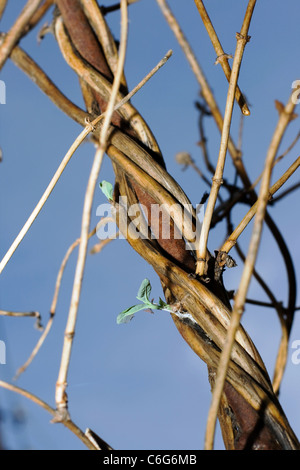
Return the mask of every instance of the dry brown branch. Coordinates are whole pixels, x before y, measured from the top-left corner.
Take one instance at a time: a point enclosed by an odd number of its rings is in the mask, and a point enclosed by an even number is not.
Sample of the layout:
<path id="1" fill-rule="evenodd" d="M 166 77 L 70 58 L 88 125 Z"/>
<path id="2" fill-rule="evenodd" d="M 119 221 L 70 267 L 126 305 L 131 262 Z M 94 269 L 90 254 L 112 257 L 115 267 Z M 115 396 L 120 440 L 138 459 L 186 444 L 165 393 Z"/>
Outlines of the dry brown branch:
<path id="1" fill-rule="evenodd" d="M 72 145 L 62 161 L 41 198 L 26 222 L 0 263 L 0 273 L 2 272 L 6 265 L 32 225 L 54 188 L 74 153 L 84 139 L 93 129 L 92 125 L 89 123 L 86 127 L 80 134 Z"/>
<path id="2" fill-rule="evenodd" d="M 298 132 L 295 138 L 285 151 L 279 156 L 274 160 L 273 167 L 279 163 L 294 147 L 298 141 L 300 137 L 300 132 Z M 251 185 L 251 189 L 254 189 L 262 178 L 263 172 L 257 177 L 257 178 L 253 184 Z M 284 128 L 282 135 L 283 133 L 284 135 L 285 130 Z M 288 121 L 287 124 L 289 123 Z"/>
<path id="3" fill-rule="evenodd" d="M 52 5 L 54 4 L 54 0 L 43 0 L 43 2 L 41 5 L 34 14 L 28 23 L 28 31 L 26 31 L 26 33 L 30 30 L 34 28 L 41 20 L 47 12 Z"/>
<path id="4" fill-rule="evenodd" d="M 273 198 L 271 202 L 272 204 L 276 203 L 280 200 L 284 198 L 292 192 L 300 187 L 300 182 L 298 182 L 290 187 L 284 191 L 279 195 L 275 198 Z"/>
<path id="5" fill-rule="evenodd" d="M 223 117 L 221 113 L 212 91 L 201 67 L 192 49 L 178 23 L 170 8 L 165 0 L 157 0 L 163 14 L 182 49 L 200 86 L 200 92 L 206 103 L 216 123 L 218 129 L 222 134 L 223 124 Z M 237 170 L 239 175 L 246 187 L 249 187 L 251 184 L 241 158 L 241 154 L 235 145 L 230 135 L 229 137 L 228 144 L 228 150 L 231 156 L 233 163 Z"/>
<path id="6" fill-rule="evenodd" d="M 234 305 L 230 323 L 228 330 L 225 344 L 221 354 L 211 405 L 208 416 L 205 446 L 208 449 L 212 448 L 213 444 L 215 425 L 219 406 L 225 382 L 235 336 L 237 330 L 244 310 L 245 301 L 250 283 L 252 277 L 261 237 L 263 224 L 265 217 L 266 208 L 269 197 L 271 175 L 274 161 L 284 132 L 294 113 L 295 104 L 291 98 L 282 112 L 267 153 L 257 206 L 256 216 L 254 221 L 254 225 L 247 255 L 239 287 L 234 300 Z M 253 2 L 253 7 L 255 6 L 255 2 Z"/>
<path id="7" fill-rule="evenodd" d="M 182 49 L 201 88 L 201 93 L 207 104 L 217 124 L 219 129 L 221 130 L 223 126 L 223 119 L 207 80 L 202 69 L 199 64 L 193 51 L 170 8 L 165 0 L 156 0 L 164 16 L 175 36 Z"/>
<path id="8" fill-rule="evenodd" d="M 46 339 L 51 329 L 54 319 L 60 289 L 63 275 L 68 261 L 74 249 L 78 246 L 80 242 L 80 237 L 69 247 L 64 257 L 59 270 L 55 286 L 55 290 L 50 310 L 50 316 L 44 331 L 26 362 L 18 369 L 14 378 L 16 380 L 26 370 L 38 353 Z M 111 218 L 102 218 L 99 223 L 98 226 L 91 231 L 88 236 L 89 239 L 94 236 L 98 227 L 108 222 Z"/>
<path id="9" fill-rule="evenodd" d="M 169 288 L 180 302 L 181 308 L 192 314 L 198 326 L 187 325 L 174 318 L 175 323 L 181 333 L 192 348 L 211 368 L 216 369 L 219 361 L 219 347 L 221 351 L 226 337 L 226 326 L 231 317 L 228 311 L 228 321 L 224 316 L 225 312 L 223 304 L 195 280 L 190 279 L 186 273 L 162 257 L 153 246 L 147 250 L 148 240 L 137 239 L 131 235 L 129 224 L 127 236 L 129 243 L 152 265 L 159 275 L 163 277 Z M 260 362 L 259 357 L 252 344 L 246 345 L 246 337 L 242 340 L 243 334 L 240 330 L 243 347 L 247 349 L 249 356 L 245 356 L 241 351 L 237 355 L 233 354 L 227 379 L 242 396 L 258 411 L 264 402 L 267 407 L 266 413 L 269 414 L 272 422 L 279 419 L 280 425 L 286 427 L 276 410 L 275 397 L 266 396 L 263 391 L 265 386 L 272 393 L 265 377 L 259 376 L 263 370 L 257 367 L 253 362 L 247 366 L 247 362 L 251 357 Z M 248 390 L 248 380 L 242 371 L 248 370 L 250 375 L 257 374 L 255 383 L 265 384 L 262 390 L 250 381 Z M 224 324 L 225 330 L 220 329 L 217 335 L 216 318 Z M 213 312 L 216 316 L 213 329 L 209 326 L 210 316 Z M 235 372 L 235 368 L 243 356 L 242 368 Z M 232 390 L 227 388 L 227 396 L 232 400 Z M 231 401 L 231 405 L 236 411 L 236 405 Z M 210 332 L 209 337 L 205 335 L 206 330 Z M 234 347 L 239 348 L 236 342 Z M 262 362 L 260 366 L 264 369 Z M 119 207 L 119 211 L 123 208 Z"/>
<path id="10" fill-rule="evenodd" d="M 14 64 L 22 70 L 51 100 L 61 110 L 78 123 L 83 124 L 85 120 L 89 115 L 73 103 L 60 91 L 46 74 L 36 63 L 33 59 L 26 54 L 19 46 L 15 46 L 11 53 L 10 57 Z"/>
<path id="11" fill-rule="evenodd" d="M 197 7 L 204 25 L 206 29 L 211 40 L 213 46 L 217 55 L 217 60 L 221 65 L 228 82 L 230 82 L 231 70 L 228 60 L 228 55 L 224 51 L 215 30 L 208 14 L 202 0 L 194 0 Z M 235 95 L 236 100 L 240 107 L 243 114 L 247 116 L 251 114 L 245 99 L 237 85 Z"/>
<path id="12" fill-rule="evenodd" d="M 108 64 L 113 75 L 117 72 L 118 57 L 118 53 L 115 41 L 110 30 L 107 25 L 100 8 L 95 0 L 81 0 L 82 5 L 85 13 L 96 34 L 98 40 L 102 47 L 105 58 Z M 120 85 L 123 89 L 127 91 L 127 85 L 124 73 L 122 73 Z"/>
<path id="13" fill-rule="evenodd" d="M 171 315 L 178 330 L 189 345 L 207 365 L 212 389 L 218 390 L 219 377 L 216 373 L 227 347 L 232 349 L 225 373 L 226 380 L 220 389 L 219 418 L 226 448 L 231 449 L 245 449 L 250 440 L 253 448 L 266 449 L 297 449 L 299 444 L 281 408 L 262 360 L 253 343 L 237 320 L 236 331 L 232 334 L 233 344 L 228 347 L 228 334 L 231 330 L 231 307 L 221 279 L 224 259 L 219 255 L 214 258 L 205 250 L 208 270 L 206 280 L 195 276 L 195 254 L 186 250 L 185 240 L 193 241 L 191 226 L 183 226 L 183 237 L 176 239 L 177 228 L 181 229 L 179 211 L 172 214 L 171 207 L 175 202 L 180 207 L 189 204 L 192 223 L 195 213 L 186 195 L 175 180 L 168 174 L 158 145 L 151 131 L 136 109 L 128 101 L 132 94 L 126 95 L 126 81 L 123 70 L 124 20 L 122 24 L 120 59 L 117 53 L 117 48 L 103 15 L 116 6 L 99 9 L 95 0 L 57 0 L 58 11 L 55 16 L 55 29 L 57 41 L 66 61 L 78 75 L 88 114 L 78 108 L 65 97 L 31 59 L 16 46 L 9 55 L 51 98 L 62 109 L 85 128 L 78 141 L 78 145 L 93 130 L 92 140 L 100 146 L 90 175 L 83 211 L 80 244 L 56 393 L 57 408 L 53 420 L 69 423 L 66 392 L 69 366 L 88 245 L 90 216 L 96 178 L 105 149 L 111 159 L 116 177 L 114 197 L 114 204 L 120 229 L 125 227 L 127 241 L 154 268 L 161 280 L 166 300 L 172 307 Z M 238 41 L 231 77 L 224 121 L 201 69 L 178 24 L 164 0 L 157 0 L 198 78 L 202 93 L 222 134 L 220 152 L 228 148 L 244 187 L 243 195 L 252 186 L 241 160 L 240 144 L 236 147 L 230 137 L 229 131 L 240 63 L 247 37 L 250 20 L 255 2 L 249 2 L 244 24 Z M 171 235 L 166 241 L 161 235 L 155 240 L 138 238 L 130 217 L 120 202 L 119 197 L 126 196 L 130 203 L 139 203 L 147 211 L 155 202 L 164 203 L 171 218 L 169 222 L 159 221 L 159 232 L 166 227 Z M 264 173 L 269 180 L 274 159 L 288 123 L 285 116 L 281 116 L 268 153 L 269 168 Z M 266 219 L 282 251 L 287 267 L 289 264 L 289 254 L 276 227 L 266 213 Z M 220 158 L 216 171 L 212 199 L 218 197 L 225 159 Z M 256 207 L 262 205 L 259 223 L 260 232 L 267 201 L 269 185 L 265 183 Z M 51 310 L 55 311 L 58 293 L 65 264 L 74 246 L 68 251 L 59 272 Z M 0 264 L 0 273 L 33 221 L 33 217 Z M 99 448 L 99 440 L 91 430 L 85 434 L 93 448 Z M 156 233 L 153 221 L 145 216 L 145 234 Z M 289 304 L 287 310 L 291 311 L 293 303 L 293 274 L 289 279 Z M 280 113 L 292 115 L 291 107 L 279 107 Z M 288 334 L 292 316 L 281 326 Z M 245 287 L 255 266 L 253 261 L 245 280 Z M 121 2 L 121 14 L 127 13 L 127 1 Z M 250 191 L 248 201 L 254 204 L 257 195 Z M 178 312 L 187 312 L 189 319 L 179 317 Z M 282 363 L 274 374 L 284 370 Z M 257 250 L 260 233 L 253 247 Z M 284 352 L 280 351 L 279 358 L 284 360 Z M 242 303 L 247 299 L 242 291 Z M 51 327 L 53 316 L 46 327 Z M 236 309 L 241 307 L 237 301 Z"/>
<path id="14" fill-rule="evenodd" d="M 23 317 L 32 317 L 36 318 L 36 322 L 35 327 L 39 330 L 43 330 L 43 328 L 41 322 L 41 316 L 39 312 L 33 312 L 35 311 L 29 312 L 24 312 L 8 311 L 0 310 L 0 314 L 1 316 L 16 317 L 18 318 Z"/>
<path id="15" fill-rule="evenodd" d="M 0 19 L 2 18 L 5 8 L 7 4 L 7 0 L 0 0 Z"/>
<path id="16" fill-rule="evenodd" d="M 83 210 L 81 234 L 79 245 L 79 250 L 77 263 L 75 272 L 71 302 L 64 338 L 64 341 L 60 368 L 56 385 L 55 397 L 57 410 L 54 420 L 56 422 L 64 421 L 69 419 L 67 404 L 67 396 L 65 391 L 67 386 L 67 375 L 69 366 L 75 328 L 83 278 L 87 252 L 87 248 L 89 236 L 88 237 L 91 215 L 91 210 L 95 188 L 104 154 L 99 147 L 96 152 L 87 187 Z"/>
<path id="17" fill-rule="evenodd" d="M 258 202 L 256 202 L 250 209 L 225 242 L 222 246 L 220 250 L 228 253 L 235 244 L 237 240 L 254 216 L 256 214 L 258 206 Z M 269 196 L 270 200 L 274 194 L 281 188 L 292 174 L 296 171 L 300 164 L 300 156 L 296 160 L 271 188 L 269 190 Z"/>
<path id="18" fill-rule="evenodd" d="M 147 171 L 151 170 L 151 176 L 159 182 L 158 177 L 161 175 L 166 176 L 163 163 L 158 166 L 156 161 L 149 157 L 148 153 L 135 145 L 130 137 L 121 132 L 117 131 L 111 136 L 111 141 L 112 145 L 107 149 L 107 153 L 111 156 L 113 156 L 113 151 L 120 151 L 125 155 L 144 169 L 145 167 L 145 162 L 149 161 L 149 166 L 146 167 Z M 288 424 L 284 421 L 282 421 L 282 413 L 279 408 L 273 395 L 272 389 L 269 390 L 272 397 L 271 401 L 274 405 L 270 405 L 272 410 L 271 415 L 271 428 L 277 428 L 277 435 L 281 444 L 287 448 L 298 445 L 290 429 L 288 429 Z M 239 391 L 238 393 L 227 384 L 224 392 L 228 401 L 224 401 L 224 403 L 229 403 L 234 412 L 235 417 L 243 428 L 240 420 L 242 411 L 241 410 L 242 398 L 245 392 L 243 388 L 239 387 L 240 374 L 236 374 L 239 379 L 233 382 Z M 121 174 L 120 168 L 116 171 L 117 181 L 117 188 L 120 194 L 126 194 L 132 198 L 132 187 L 133 187 L 140 202 L 143 204 L 146 196 L 137 185 L 133 184 L 129 187 L 129 181 Z M 169 295 L 174 296 L 177 300 L 183 297 L 183 293 L 179 296 L 179 291 L 173 284 L 176 284 L 174 277 L 172 278 L 172 272 L 173 266 L 165 271 L 159 269 L 159 262 L 154 266 L 161 278 L 164 286 L 169 289 L 169 294 L 165 289 L 165 293 L 168 299 Z M 256 393 L 258 393 L 257 399 L 253 399 L 250 391 L 246 398 L 251 404 L 247 411 L 249 418 L 252 416 L 253 427 L 259 418 L 259 414 L 254 414 L 262 407 L 265 402 L 269 403 L 269 399 L 265 397 L 256 388 Z M 185 250 L 184 245 L 180 244 L 175 245 L 174 240 L 169 240 L 168 244 L 163 245 L 163 240 L 158 240 L 157 246 L 165 250 L 170 256 L 171 252 L 174 257 L 175 262 L 182 262 L 182 250 Z M 175 319 L 176 326 L 194 350 L 198 350 L 200 338 L 195 336 L 193 332 L 184 325 L 177 323 L 179 322 Z M 267 426 L 262 433 L 259 439 L 259 444 L 260 448 L 271 448 L 276 445 L 272 439 L 272 432 L 270 436 Z M 76 30 L 76 20 L 71 20 L 66 11 L 64 11 L 63 16 L 68 18 L 68 29 L 74 43 L 77 44 L 80 36 L 79 30 L 77 37 L 74 33 Z M 138 249 L 139 240 L 135 242 L 132 242 L 133 247 L 143 256 L 150 261 L 152 252 L 153 257 L 153 246 L 147 250 L 145 244 L 146 242 Z M 212 355 L 205 356 L 205 360 L 212 367 L 216 369 L 218 361 L 212 352 Z M 170 189 L 172 194 L 177 193 L 184 197 L 180 191 L 176 186 L 176 184 L 169 179 Z M 195 308 L 199 307 L 199 303 L 192 302 L 192 303 L 188 305 L 188 310 L 194 312 Z M 244 428 L 242 432 L 242 437 L 239 442 L 241 446 L 245 443 L 247 433 Z M 207 312 L 212 311 L 216 302 L 216 298 L 214 298 L 214 302 L 209 302 L 209 306 Z M 222 307 L 220 306 L 221 317 L 224 322 L 224 304 L 221 302 Z M 214 330 L 211 325 L 206 325 L 204 332 L 205 331 L 209 331 L 209 336 L 211 333 L 210 329 Z M 216 361 L 212 364 L 208 359 L 208 357 L 215 357 Z M 224 420 L 222 424 L 224 430 L 228 425 L 223 415 Z M 189 263 L 188 259 L 185 259 L 184 264 L 187 269 Z M 99 103 L 103 103 L 103 98 L 98 97 L 97 100 Z M 278 419 L 281 423 L 278 428 L 276 423 Z M 288 437 L 286 441 L 282 438 L 283 434 Z M 148 196 L 148 201 L 150 204 L 153 199 Z M 239 447 L 231 441 L 231 446 L 235 445 L 235 449 Z M 89 62 L 89 60 L 82 50 L 85 59 Z M 92 47 L 93 48 L 97 47 L 94 43 Z M 166 182 L 162 185 L 166 188 Z M 185 284 L 185 292 L 186 294 L 187 288 Z M 173 279 L 171 286 L 170 282 L 171 282 L 170 278 Z M 259 382 L 263 380 L 260 376 Z M 184 284 L 181 279 L 181 285 L 184 285 Z M 286 429 L 286 433 L 281 430 Z M 255 355 L 256 359 L 260 356 Z M 239 166 L 237 160 L 235 163 Z M 212 295 L 211 291 L 208 296 Z M 161 159 L 159 155 L 157 159 Z M 162 260 L 160 256 L 160 264 Z M 151 264 L 154 263 L 153 258 Z M 226 326 L 223 333 L 226 331 Z M 253 371 L 253 368 L 248 369 Z M 243 178 L 246 180 L 247 176 Z M 217 338 L 219 338 L 217 333 Z"/>
<path id="19" fill-rule="evenodd" d="M 272 383 L 274 392 L 276 394 L 278 394 L 281 383 L 283 376 L 286 364 L 288 347 L 289 333 L 287 323 L 285 319 L 285 310 L 282 302 L 277 301 L 275 296 L 264 280 L 259 274 L 255 268 L 253 271 L 253 275 L 271 301 L 271 303 L 261 302 L 263 301 L 257 301 L 250 299 L 246 299 L 246 303 L 251 303 L 255 305 L 265 306 L 272 307 L 276 310 L 280 323 L 281 329 L 281 337 L 276 359 Z M 240 247 L 238 243 L 235 243 L 235 248 L 238 254 L 244 263 L 246 258 Z M 228 232 L 231 232 L 232 230 L 231 224 L 228 217 Z"/>
<path id="20" fill-rule="evenodd" d="M 52 83 L 45 74 L 41 82 L 40 80 L 40 85 L 43 90 L 50 94 L 54 102 L 72 117 L 74 112 L 76 116 L 76 121 L 86 124 L 85 128 L 79 135 L 71 146 L 58 168 L 55 174 L 51 180 L 43 195 L 11 246 L 3 258 L 0 263 L 0 273 L 1 273 L 28 231 L 49 197 L 74 153 L 84 140 L 90 133 L 95 131 L 95 136 L 100 132 L 95 130 L 95 126 L 105 117 L 105 112 L 90 122 L 87 114 L 78 108 L 60 93 L 53 83 Z M 136 93 L 142 88 L 145 84 L 166 62 L 170 57 L 173 52 L 169 51 L 164 57 L 141 81 L 134 89 L 115 106 L 114 110 L 116 111 L 123 106 Z M 40 76 L 39 69 L 32 60 L 30 70 L 30 75 L 35 81 L 35 77 Z M 24 55 L 23 51 L 19 48 L 15 48 L 18 54 L 18 65 L 24 65 L 23 59 L 27 60 L 28 56 Z M 116 133 L 115 135 L 116 145 L 121 147 L 122 149 L 127 148 L 126 142 L 123 142 L 124 138 Z"/>
<path id="21" fill-rule="evenodd" d="M 21 395 L 35 403 L 39 406 L 44 409 L 54 417 L 56 411 L 52 408 L 45 402 L 33 394 L 21 388 L 16 386 L 0 380 L 0 387 L 12 391 Z M 69 429 L 73 433 L 85 444 L 88 449 L 93 450 L 99 450 L 75 423 L 71 420 L 67 420 L 62 424 Z M 103 442 L 103 446 L 102 450 L 113 450 L 105 441 L 101 441 Z"/>
<path id="22" fill-rule="evenodd" d="M 200 276 L 206 274 L 206 259 L 207 241 L 214 209 L 220 187 L 223 181 L 223 174 L 229 139 L 232 115 L 235 95 L 238 78 L 245 47 L 250 38 L 249 39 L 248 33 L 253 12 L 257 1 L 253 0 L 249 1 L 241 31 L 237 36 L 237 44 L 233 62 L 232 71 L 230 77 L 228 92 L 227 96 L 223 126 L 218 160 L 211 190 L 206 209 L 199 243 L 199 257 L 197 262 L 196 271 Z"/>

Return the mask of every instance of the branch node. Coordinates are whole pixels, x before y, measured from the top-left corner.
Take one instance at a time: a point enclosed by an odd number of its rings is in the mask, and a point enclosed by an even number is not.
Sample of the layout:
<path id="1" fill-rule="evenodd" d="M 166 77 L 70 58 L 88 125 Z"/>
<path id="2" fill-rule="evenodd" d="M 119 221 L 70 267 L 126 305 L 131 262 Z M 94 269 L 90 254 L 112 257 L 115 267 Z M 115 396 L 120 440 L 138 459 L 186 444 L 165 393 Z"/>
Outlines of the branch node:
<path id="1" fill-rule="evenodd" d="M 222 185 L 224 181 L 223 178 L 221 178 L 213 177 L 212 180 L 213 182 L 220 186 Z"/>
<path id="2" fill-rule="evenodd" d="M 63 423 L 67 421 L 70 421 L 70 415 L 66 404 L 62 404 L 61 406 L 58 406 L 54 414 L 53 419 L 49 422 L 54 423 Z"/>
<path id="3" fill-rule="evenodd" d="M 94 132 L 96 128 L 92 123 L 88 117 L 85 117 L 85 125 L 88 126 L 89 126 L 90 132 Z"/>
<path id="4" fill-rule="evenodd" d="M 216 58 L 214 65 L 217 65 L 224 61 L 227 61 L 229 59 L 233 59 L 233 55 L 231 54 L 224 53 L 220 55 Z"/>
<path id="5" fill-rule="evenodd" d="M 238 32 L 237 31 L 236 36 L 237 41 L 245 41 L 243 42 L 248 43 L 250 41 L 251 37 L 252 36 L 246 35 L 244 35 Z"/>

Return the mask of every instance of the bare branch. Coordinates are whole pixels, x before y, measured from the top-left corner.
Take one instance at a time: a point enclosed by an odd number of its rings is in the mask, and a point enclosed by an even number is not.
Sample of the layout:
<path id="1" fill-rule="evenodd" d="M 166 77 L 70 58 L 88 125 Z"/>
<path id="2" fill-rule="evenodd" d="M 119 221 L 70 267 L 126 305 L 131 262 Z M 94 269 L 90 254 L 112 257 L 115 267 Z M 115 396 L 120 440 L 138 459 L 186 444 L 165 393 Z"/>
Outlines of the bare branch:
<path id="1" fill-rule="evenodd" d="M 38 405 L 44 409 L 53 416 L 55 416 L 56 411 L 52 408 L 45 402 L 33 394 L 21 388 L 16 386 L 0 380 L 0 387 L 14 392 L 30 400 Z M 98 447 L 94 445 L 88 437 L 81 430 L 73 421 L 69 420 L 63 423 L 65 427 L 66 427 L 71 431 L 85 444 L 88 449 L 93 450 L 98 450 Z M 106 445 L 102 450 L 112 450 L 110 446 L 103 441 Z"/>
<path id="2" fill-rule="evenodd" d="M 221 65 L 225 75 L 229 83 L 230 82 L 231 70 L 228 60 L 228 55 L 224 51 L 209 16 L 206 10 L 202 0 L 194 0 L 197 7 L 205 27 L 207 31 L 217 55 L 217 60 Z M 243 114 L 246 116 L 250 115 L 250 111 L 247 104 L 245 99 L 240 90 L 237 85 L 235 95 L 236 100 L 240 107 Z"/>
<path id="3" fill-rule="evenodd" d="M 248 37 L 248 33 L 253 12 L 256 2 L 255 0 L 250 0 L 247 9 L 241 31 L 237 36 L 237 44 L 230 79 L 227 97 L 219 154 L 216 170 L 213 178 L 213 182 L 205 213 L 199 244 L 199 259 L 196 268 L 196 272 L 201 276 L 205 274 L 206 268 L 206 255 L 208 235 L 215 205 L 220 187 L 223 181 L 223 174 L 229 139 L 232 115 L 236 88 L 241 64 L 245 47 L 250 38 Z"/>
<path id="4" fill-rule="evenodd" d="M 235 337 L 244 309 L 245 300 L 254 268 L 261 237 L 262 229 L 269 196 L 271 174 L 275 157 L 284 132 L 294 113 L 295 104 L 290 96 L 289 101 L 281 114 L 270 145 L 268 151 L 266 158 L 265 165 L 259 196 L 257 203 L 257 211 L 247 256 L 244 267 L 239 287 L 236 295 L 230 323 L 227 333 L 226 341 L 220 357 L 220 361 L 217 372 L 217 376 L 212 398 L 211 406 L 209 411 L 206 438 L 206 449 L 212 448 L 216 418 L 229 364 L 233 344 L 234 344 Z M 249 1 L 248 7 L 254 8 L 255 2 Z"/>

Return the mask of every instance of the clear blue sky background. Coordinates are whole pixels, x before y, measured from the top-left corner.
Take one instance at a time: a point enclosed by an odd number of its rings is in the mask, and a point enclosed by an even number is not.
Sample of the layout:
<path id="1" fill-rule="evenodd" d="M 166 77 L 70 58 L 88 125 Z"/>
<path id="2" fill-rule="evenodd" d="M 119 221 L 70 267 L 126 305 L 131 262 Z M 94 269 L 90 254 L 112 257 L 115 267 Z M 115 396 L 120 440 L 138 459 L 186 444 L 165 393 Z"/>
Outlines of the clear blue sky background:
<path id="1" fill-rule="evenodd" d="M 162 294 L 161 286 L 153 270 L 123 240 L 111 243 L 100 255 L 88 256 L 70 369 L 68 393 L 71 417 L 83 429 L 89 426 L 116 449 L 202 449 L 210 395 L 206 367 L 181 338 L 167 313 L 148 314 L 141 311 L 128 325 L 116 325 L 117 313 L 134 303 L 139 284 L 147 276 L 151 281 L 155 298 Z M 21 71 L 8 61 L 0 75 L 7 88 L 7 105 L 0 105 L 2 162 L 0 168 L 1 259 L 37 202 L 65 153 L 80 131 L 79 127 L 54 106 Z M 202 167 L 195 101 L 200 97 L 197 82 L 154 0 L 141 0 L 130 8 L 129 44 L 125 70 L 130 89 L 172 48 L 174 53 L 170 61 L 133 100 L 153 131 L 160 145 L 169 171 L 179 182 L 194 204 L 198 203 L 206 187 L 193 170 L 182 172 L 173 159 L 177 151 L 188 151 Z M 252 116 L 245 120 L 243 148 L 245 164 L 252 180 L 262 171 L 267 148 L 277 121 L 274 99 L 287 102 L 293 81 L 299 78 L 299 0 L 264 0 L 257 3 L 250 30 L 251 40 L 246 49 L 239 82 L 251 105 Z M 38 310 L 47 323 L 56 277 L 61 261 L 69 245 L 79 236 L 84 193 L 94 153 L 94 147 L 86 141 L 77 152 L 37 220 L 1 276 L 0 308 L 7 310 Z M 49 424 L 50 416 L 34 404 L 16 395 L 0 390 L 1 429 L 5 444 L 11 449 L 82 449 L 82 445 L 64 426 Z M 71 291 L 76 257 L 74 252 L 65 271 L 54 326 L 40 353 L 17 383 L 54 406 L 54 394 Z M 171 5 L 211 84 L 222 111 L 225 105 L 227 84 L 220 67 L 214 65 L 215 54 L 200 20 L 193 1 L 171 0 Z M 39 46 L 36 29 L 21 44 L 71 99 L 82 106 L 77 78 L 65 64 L 52 35 L 47 35 Z M 0 365 L 0 379 L 11 381 L 16 370 L 29 355 L 39 337 L 31 319 L 0 318 L 0 339 L 7 343 L 7 365 Z M 248 306 L 242 321 L 263 356 L 271 376 L 280 336 L 279 322 L 273 310 Z M 211 0 L 206 4 L 225 51 L 235 53 L 235 33 L 240 30 L 247 2 Z M 270 209 L 288 244 L 299 275 L 299 192 Z M 282 261 L 275 245 L 265 229 L 258 264 L 259 271 L 274 289 L 279 300 L 287 301 L 286 278 Z M 281 403 L 296 433 L 300 435 L 300 413 L 299 404 L 300 366 L 291 362 L 291 348 L 281 393 Z M 1 24 L 1 31 L 7 31 L 26 1 L 10 1 Z M 221 139 L 213 123 L 208 121 L 206 125 L 211 158 L 215 163 Z M 273 181 L 299 156 L 299 143 L 275 169 Z M 243 264 L 237 259 L 238 267 L 224 275 L 227 289 L 237 288 Z M 224 227 L 211 232 L 209 247 L 212 251 L 219 247 L 225 234 Z M 285 150 L 299 130 L 299 119 L 290 125 L 280 150 Z M 114 181 L 110 161 L 106 158 L 99 178 Z M 120 21 L 118 12 L 108 18 L 115 34 L 119 36 Z M 93 226 L 97 223 L 96 206 L 107 201 L 97 189 L 93 214 Z M 235 107 L 232 136 L 237 140 L 240 111 Z M 260 288 L 253 281 L 249 296 L 266 300 Z M 23 424 L 15 425 L 10 412 L 21 411 L 25 417 Z M 297 314 L 291 340 L 300 339 L 299 322 Z M 246 208 L 234 211 L 234 222 L 238 223 Z M 232 164 L 228 159 L 226 177 L 233 178 Z M 250 231 L 241 239 L 243 248 L 247 250 Z M 218 431 L 215 448 L 223 449 L 223 444 Z M 297 173 L 289 184 L 300 180 Z"/>

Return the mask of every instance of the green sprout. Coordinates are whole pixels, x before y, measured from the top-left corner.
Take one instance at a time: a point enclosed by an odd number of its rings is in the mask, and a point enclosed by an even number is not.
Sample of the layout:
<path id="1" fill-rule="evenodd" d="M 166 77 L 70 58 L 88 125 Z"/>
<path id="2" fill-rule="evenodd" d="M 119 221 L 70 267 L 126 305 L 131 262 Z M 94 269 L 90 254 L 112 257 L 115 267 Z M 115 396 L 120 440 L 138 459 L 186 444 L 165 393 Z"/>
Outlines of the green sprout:
<path id="1" fill-rule="evenodd" d="M 123 311 L 118 315 L 117 320 L 118 324 L 124 323 L 128 323 L 133 317 L 136 312 L 143 310 L 162 310 L 172 312 L 171 306 L 166 303 L 160 298 L 158 304 L 152 302 L 149 298 L 152 288 L 149 279 L 144 279 L 141 284 L 136 298 L 143 303 L 137 304 Z"/>
<path id="2" fill-rule="evenodd" d="M 104 180 L 99 184 L 100 188 L 105 196 L 106 196 L 109 201 L 113 201 L 113 187 L 111 183 Z"/>

